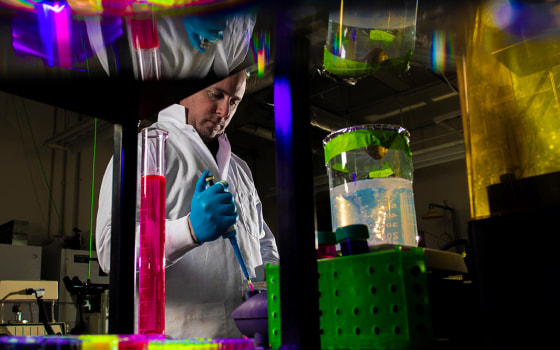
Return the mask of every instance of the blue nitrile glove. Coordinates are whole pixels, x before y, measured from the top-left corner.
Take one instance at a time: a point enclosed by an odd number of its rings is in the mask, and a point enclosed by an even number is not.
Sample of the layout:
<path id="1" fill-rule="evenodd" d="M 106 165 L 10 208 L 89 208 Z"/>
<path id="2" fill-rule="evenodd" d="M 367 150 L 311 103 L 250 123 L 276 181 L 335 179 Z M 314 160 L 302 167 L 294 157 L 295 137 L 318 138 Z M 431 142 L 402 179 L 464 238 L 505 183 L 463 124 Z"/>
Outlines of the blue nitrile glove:
<path id="1" fill-rule="evenodd" d="M 183 17 L 183 23 L 192 46 L 201 52 L 205 52 L 208 47 L 209 43 L 215 43 L 219 40 L 223 39 L 223 32 L 227 26 L 228 22 L 226 17 L 222 16 L 211 16 L 207 17 L 193 16 Z"/>
<path id="2" fill-rule="evenodd" d="M 196 186 L 194 195 L 191 202 L 191 207 L 190 222 L 195 239 L 200 243 L 212 241 L 219 238 L 223 235 L 227 238 L 229 228 L 235 225 L 238 216 L 232 194 L 226 191 L 228 185 L 224 182 L 220 182 L 208 187 L 208 182 L 206 179 L 211 176 L 210 172 L 206 170 L 198 180 Z"/>

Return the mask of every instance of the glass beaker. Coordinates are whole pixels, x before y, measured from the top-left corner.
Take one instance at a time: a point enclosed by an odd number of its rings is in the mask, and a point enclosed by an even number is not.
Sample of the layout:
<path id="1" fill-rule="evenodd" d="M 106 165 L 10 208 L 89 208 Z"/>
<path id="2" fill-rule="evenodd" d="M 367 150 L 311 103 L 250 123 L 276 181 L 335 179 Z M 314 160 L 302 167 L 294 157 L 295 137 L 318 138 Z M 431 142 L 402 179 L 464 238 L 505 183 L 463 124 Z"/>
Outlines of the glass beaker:
<path id="1" fill-rule="evenodd" d="M 462 113 L 472 219 L 480 219 L 505 213 L 557 204 L 560 198 L 557 184 L 560 178 L 560 111 L 558 95 L 560 76 L 560 15 L 557 2 L 493 1 L 484 1 L 476 9 L 475 18 L 466 25 L 466 43 L 464 59 L 457 64 Z"/>
<path id="2" fill-rule="evenodd" d="M 417 228 L 412 186 L 413 167 L 409 145 L 409 132 L 400 126 L 371 124 L 346 128 L 331 133 L 323 140 L 327 173 L 328 171 L 333 232 L 339 227 L 355 224 L 364 224 L 368 226 L 369 232 L 368 247 L 383 244 L 393 244 L 417 246 Z"/>
<path id="3" fill-rule="evenodd" d="M 165 149 L 168 132 L 154 127 L 142 129 L 140 209 L 140 241 L 139 264 L 139 298 L 138 319 L 139 325 L 138 329 L 140 334 L 165 334 L 165 201 L 166 197 L 165 156 Z"/>
<path id="4" fill-rule="evenodd" d="M 415 40 L 418 0 L 393 0 L 362 2 L 364 1 L 342 1 L 340 7 L 330 12 L 328 26 L 328 34 L 324 51 L 324 68 L 332 74 L 343 76 L 355 76 L 372 74 L 381 69 L 400 73 L 408 69 L 408 64 L 415 45 Z"/>

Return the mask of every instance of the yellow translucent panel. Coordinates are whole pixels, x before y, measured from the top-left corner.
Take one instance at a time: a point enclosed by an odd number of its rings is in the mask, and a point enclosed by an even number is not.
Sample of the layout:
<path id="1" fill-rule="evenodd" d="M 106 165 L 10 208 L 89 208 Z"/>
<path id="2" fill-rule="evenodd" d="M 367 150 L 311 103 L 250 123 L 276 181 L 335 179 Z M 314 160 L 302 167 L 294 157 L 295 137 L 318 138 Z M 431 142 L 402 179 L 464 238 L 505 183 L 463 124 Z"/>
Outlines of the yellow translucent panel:
<path id="1" fill-rule="evenodd" d="M 471 218 L 476 219 L 492 216 L 487 192 L 488 186 L 500 183 L 503 177 L 521 179 L 560 171 L 560 111 L 558 97 L 560 77 L 560 32 L 555 28 L 529 38 L 520 38 L 497 28 L 492 21 L 487 9 L 480 8 L 468 38 L 464 60 L 458 64 L 458 76 L 461 95 L 471 208 Z"/>

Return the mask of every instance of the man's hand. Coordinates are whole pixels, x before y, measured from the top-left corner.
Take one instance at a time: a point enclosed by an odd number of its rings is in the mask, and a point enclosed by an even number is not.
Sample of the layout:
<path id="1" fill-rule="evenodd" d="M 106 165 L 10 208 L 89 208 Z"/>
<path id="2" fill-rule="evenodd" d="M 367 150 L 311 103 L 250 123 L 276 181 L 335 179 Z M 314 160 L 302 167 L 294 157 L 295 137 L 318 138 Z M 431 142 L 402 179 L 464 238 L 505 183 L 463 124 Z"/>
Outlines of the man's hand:
<path id="1" fill-rule="evenodd" d="M 226 17 L 219 16 L 205 17 L 192 16 L 188 17 L 183 17 L 183 23 L 192 46 L 196 49 L 204 53 L 211 43 L 215 43 L 223 38 L 223 32 L 228 24 Z"/>
<path id="2" fill-rule="evenodd" d="M 212 241 L 217 239 L 227 233 L 228 229 L 236 223 L 238 216 L 232 194 L 226 191 L 227 185 L 226 181 L 217 183 L 209 187 L 207 178 L 211 176 L 207 169 L 198 180 L 196 186 L 194 195 L 191 204 L 190 224 L 192 229 L 195 240 L 201 243 Z"/>

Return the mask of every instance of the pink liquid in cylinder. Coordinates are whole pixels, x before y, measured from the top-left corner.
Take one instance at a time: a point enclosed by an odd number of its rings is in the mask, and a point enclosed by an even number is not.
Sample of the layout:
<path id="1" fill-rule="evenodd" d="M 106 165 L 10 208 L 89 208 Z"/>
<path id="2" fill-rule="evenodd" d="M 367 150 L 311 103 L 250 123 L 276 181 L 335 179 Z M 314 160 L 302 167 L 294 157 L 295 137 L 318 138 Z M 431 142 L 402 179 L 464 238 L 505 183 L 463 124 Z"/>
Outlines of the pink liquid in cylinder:
<path id="1" fill-rule="evenodd" d="M 140 237 L 139 272 L 139 334 L 164 334 L 165 330 L 165 215 L 165 193 L 166 177 L 157 175 L 149 175 L 141 177 Z"/>

